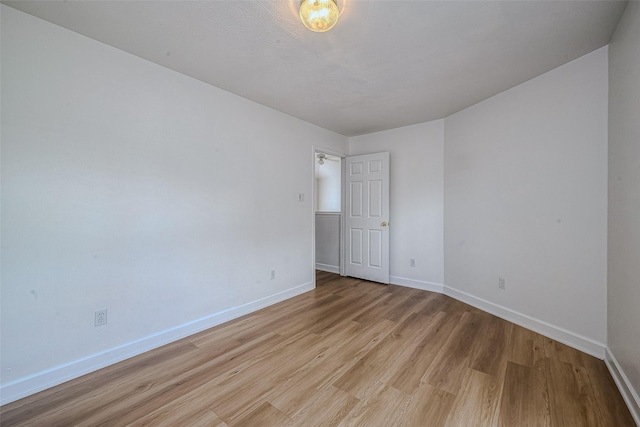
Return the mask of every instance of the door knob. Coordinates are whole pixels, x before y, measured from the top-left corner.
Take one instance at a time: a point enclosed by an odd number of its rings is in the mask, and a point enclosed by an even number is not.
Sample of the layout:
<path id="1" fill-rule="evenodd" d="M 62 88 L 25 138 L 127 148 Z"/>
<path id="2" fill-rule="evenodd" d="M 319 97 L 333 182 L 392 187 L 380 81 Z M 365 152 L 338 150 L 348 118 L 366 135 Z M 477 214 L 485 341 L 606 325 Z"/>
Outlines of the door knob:
<path id="1" fill-rule="evenodd" d="M 390 224 L 386 221 L 383 221 L 380 225 L 383 227 L 385 227 L 389 225 Z"/>

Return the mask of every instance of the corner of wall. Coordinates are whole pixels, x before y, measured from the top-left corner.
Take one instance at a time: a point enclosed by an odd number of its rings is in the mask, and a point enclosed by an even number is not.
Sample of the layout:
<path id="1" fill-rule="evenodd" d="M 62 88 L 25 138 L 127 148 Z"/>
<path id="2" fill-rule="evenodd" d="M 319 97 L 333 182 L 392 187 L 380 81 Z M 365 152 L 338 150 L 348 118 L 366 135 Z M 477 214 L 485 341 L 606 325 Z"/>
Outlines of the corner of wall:
<path id="1" fill-rule="evenodd" d="M 444 294 L 451 297 L 513 323 L 584 352 L 602 360 L 605 355 L 605 344 L 552 324 L 543 321 L 483 299 L 470 294 L 445 285 L 444 288 Z"/>
<path id="2" fill-rule="evenodd" d="M 606 346 L 605 357 L 604 361 L 614 380 L 637 425 L 640 426 L 640 398 L 620 365 L 613 354 L 610 348 Z"/>

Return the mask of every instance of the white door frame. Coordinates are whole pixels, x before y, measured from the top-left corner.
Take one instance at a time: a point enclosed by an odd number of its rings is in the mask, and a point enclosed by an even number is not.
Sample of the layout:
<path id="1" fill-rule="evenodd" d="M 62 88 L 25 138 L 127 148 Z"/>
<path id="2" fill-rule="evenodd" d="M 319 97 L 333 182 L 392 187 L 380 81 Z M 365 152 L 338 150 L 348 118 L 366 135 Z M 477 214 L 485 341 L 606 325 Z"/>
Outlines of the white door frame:
<path id="1" fill-rule="evenodd" d="M 312 239 L 312 284 L 315 289 L 316 283 L 315 275 L 316 257 L 315 246 L 316 248 L 315 231 L 316 194 L 315 183 L 315 165 L 317 153 L 323 153 L 341 158 L 341 186 L 340 229 L 340 275 L 344 277 L 345 273 L 344 234 L 345 226 L 344 214 L 345 210 L 346 196 L 345 192 L 346 188 L 345 174 L 346 162 L 345 163 L 346 154 L 338 151 L 318 146 L 312 145 L 311 191 Z"/>

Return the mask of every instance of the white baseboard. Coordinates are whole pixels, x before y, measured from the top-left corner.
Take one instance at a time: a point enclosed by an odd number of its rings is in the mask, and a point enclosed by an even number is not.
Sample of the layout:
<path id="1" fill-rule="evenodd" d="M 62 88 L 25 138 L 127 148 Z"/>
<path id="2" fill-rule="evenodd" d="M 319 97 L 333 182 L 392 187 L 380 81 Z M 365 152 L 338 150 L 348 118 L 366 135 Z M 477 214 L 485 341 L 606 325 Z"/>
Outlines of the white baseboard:
<path id="1" fill-rule="evenodd" d="M 634 388 L 609 347 L 606 347 L 605 358 L 605 362 L 621 394 L 635 421 L 636 425 L 640 426 L 640 398 L 638 392 Z"/>
<path id="2" fill-rule="evenodd" d="M 338 274 L 340 274 L 340 270 L 339 266 L 336 266 L 319 263 L 316 263 L 315 266 L 316 270 L 317 270 Z"/>
<path id="3" fill-rule="evenodd" d="M 408 287 L 432 292 L 443 293 L 444 285 L 430 282 L 411 279 L 406 278 L 397 276 L 390 276 L 390 283 L 396 285 Z"/>
<path id="4" fill-rule="evenodd" d="M 604 359 L 605 355 L 605 344 L 596 341 L 581 335 L 518 312 L 444 285 L 444 294 L 480 309 L 501 318 L 536 332 L 577 349 L 600 359 Z"/>
<path id="5" fill-rule="evenodd" d="M 0 386 L 0 405 L 6 404 L 89 373 L 167 344 L 258 310 L 296 296 L 314 289 L 312 282 L 295 287 L 236 307 L 230 308 L 166 330 L 84 358 L 31 375 Z"/>

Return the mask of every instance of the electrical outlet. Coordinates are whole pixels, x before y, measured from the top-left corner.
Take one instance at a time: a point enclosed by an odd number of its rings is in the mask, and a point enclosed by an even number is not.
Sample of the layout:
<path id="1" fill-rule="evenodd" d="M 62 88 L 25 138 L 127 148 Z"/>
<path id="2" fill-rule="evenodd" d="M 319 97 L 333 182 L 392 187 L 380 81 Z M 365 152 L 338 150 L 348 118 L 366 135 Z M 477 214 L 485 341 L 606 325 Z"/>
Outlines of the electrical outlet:
<path id="1" fill-rule="evenodd" d="M 498 285 L 499 289 L 506 290 L 506 282 L 504 278 L 500 277 L 499 277 L 498 281 Z"/>
<path id="2" fill-rule="evenodd" d="M 298 202 L 304 202 L 304 193 L 298 193 Z"/>
<path id="3" fill-rule="evenodd" d="M 103 310 L 96 311 L 94 314 L 94 325 L 95 327 L 107 324 L 107 309 L 103 309 Z"/>
<path id="4" fill-rule="evenodd" d="M 271 270 L 271 273 L 270 280 L 272 280 L 276 279 L 276 270 Z"/>
<path id="5" fill-rule="evenodd" d="M 410 267 L 415 267 L 415 259 L 410 259 Z"/>

